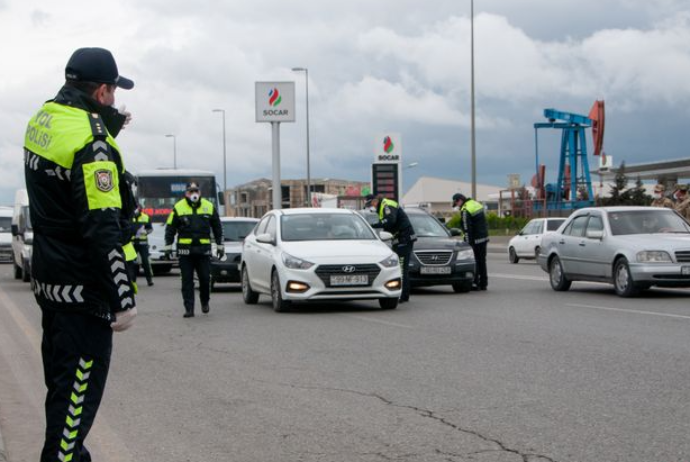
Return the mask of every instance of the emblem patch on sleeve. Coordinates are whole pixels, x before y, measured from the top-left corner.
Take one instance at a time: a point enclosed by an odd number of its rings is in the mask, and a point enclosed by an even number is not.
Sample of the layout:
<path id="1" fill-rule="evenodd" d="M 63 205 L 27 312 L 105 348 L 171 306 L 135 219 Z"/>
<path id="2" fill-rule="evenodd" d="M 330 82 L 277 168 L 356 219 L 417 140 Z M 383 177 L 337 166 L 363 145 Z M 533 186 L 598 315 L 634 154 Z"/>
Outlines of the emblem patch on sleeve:
<path id="1" fill-rule="evenodd" d="M 113 184 L 112 171 L 103 169 L 94 172 L 95 177 L 95 181 L 97 189 L 103 192 L 108 192 L 112 190 L 114 186 Z"/>

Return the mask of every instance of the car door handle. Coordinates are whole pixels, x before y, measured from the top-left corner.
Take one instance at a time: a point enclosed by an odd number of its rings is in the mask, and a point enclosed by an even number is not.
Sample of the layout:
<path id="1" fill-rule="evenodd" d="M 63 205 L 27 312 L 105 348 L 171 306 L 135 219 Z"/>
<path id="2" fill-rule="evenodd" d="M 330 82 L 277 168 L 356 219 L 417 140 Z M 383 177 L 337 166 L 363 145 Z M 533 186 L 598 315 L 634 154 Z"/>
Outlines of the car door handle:
<path id="1" fill-rule="evenodd" d="M 586 243 L 583 241 L 579 243 L 579 246 L 584 247 L 586 246 Z"/>
<path id="2" fill-rule="evenodd" d="M 560 244 L 565 244 L 565 241 L 564 240 L 560 240 L 559 243 Z"/>

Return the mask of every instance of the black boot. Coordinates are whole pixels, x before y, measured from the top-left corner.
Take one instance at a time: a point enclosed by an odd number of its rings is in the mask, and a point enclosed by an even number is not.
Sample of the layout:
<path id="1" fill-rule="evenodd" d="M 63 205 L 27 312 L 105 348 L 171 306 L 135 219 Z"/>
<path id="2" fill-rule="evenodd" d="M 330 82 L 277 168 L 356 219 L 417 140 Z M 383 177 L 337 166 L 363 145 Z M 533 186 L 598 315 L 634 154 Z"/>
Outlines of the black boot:
<path id="1" fill-rule="evenodd" d="M 195 317 L 194 316 L 194 312 L 193 308 L 189 309 L 185 308 L 185 312 L 183 316 L 185 318 Z"/>
<path id="2" fill-rule="evenodd" d="M 210 307 L 208 303 L 203 303 L 202 306 L 202 312 L 204 313 L 208 313 L 210 311 Z"/>

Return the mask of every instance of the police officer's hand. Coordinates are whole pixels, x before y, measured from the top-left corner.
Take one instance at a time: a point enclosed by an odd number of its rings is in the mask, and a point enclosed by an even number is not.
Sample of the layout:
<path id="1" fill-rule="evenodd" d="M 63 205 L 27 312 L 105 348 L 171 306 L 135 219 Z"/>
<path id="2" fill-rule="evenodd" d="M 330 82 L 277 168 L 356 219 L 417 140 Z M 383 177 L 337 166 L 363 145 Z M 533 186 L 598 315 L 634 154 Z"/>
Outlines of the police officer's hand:
<path id="1" fill-rule="evenodd" d="M 225 250 L 223 245 L 219 245 L 216 250 L 217 256 L 217 257 L 219 260 L 223 258 L 225 255 Z"/>
<path id="2" fill-rule="evenodd" d="M 172 247 L 171 245 L 167 245 L 163 247 L 162 248 L 162 249 L 164 256 L 165 259 L 170 260 L 172 255 Z"/>
<path id="3" fill-rule="evenodd" d="M 111 328 L 116 332 L 121 332 L 126 330 L 130 328 L 134 324 L 134 320 L 137 315 L 137 308 L 135 307 L 128 310 L 115 313 L 116 318 L 115 322 L 111 323 Z"/>

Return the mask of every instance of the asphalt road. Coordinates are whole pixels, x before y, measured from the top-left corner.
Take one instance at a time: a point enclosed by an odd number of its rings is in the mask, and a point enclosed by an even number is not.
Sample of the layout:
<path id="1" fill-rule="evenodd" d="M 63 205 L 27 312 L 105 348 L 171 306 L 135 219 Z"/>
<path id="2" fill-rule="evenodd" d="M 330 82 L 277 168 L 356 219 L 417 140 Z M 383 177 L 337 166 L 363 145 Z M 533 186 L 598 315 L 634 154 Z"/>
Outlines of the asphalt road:
<path id="1" fill-rule="evenodd" d="M 274 314 L 267 299 L 254 306 L 245 306 L 236 288 L 212 294 L 212 313 L 183 320 L 178 275 L 157 278 L 155 288 L 143 287 L 138 300 L 140 314 L 134 329 L 116 336 L 114 357 L 104 403 L 88 441 L 95 461 L 200 462 L 282 462 L 473 461 L 674 462 L 690 460 L 690 291 L 653 290 L 641 298 L 626 301 L 615 296 L 610 286 L 578 283 L 566 294 L 551 291 L 546 276 L 534 263 L 507 264 L 504 254 L 489 254 L 490 290 L 456 295 L 446 288 L 415 291 L 411 302 L 394 311 L 380 311 L 376 302 L 307 305 L 290 314 Z M 0 424 L 10 462 L 37 462 L 42 438 L 43 387 L 39 354 L 40 315 L 27 284 L 12 279 L 9 265 L 0 266 Z"/>

